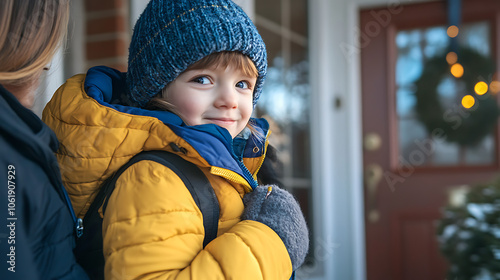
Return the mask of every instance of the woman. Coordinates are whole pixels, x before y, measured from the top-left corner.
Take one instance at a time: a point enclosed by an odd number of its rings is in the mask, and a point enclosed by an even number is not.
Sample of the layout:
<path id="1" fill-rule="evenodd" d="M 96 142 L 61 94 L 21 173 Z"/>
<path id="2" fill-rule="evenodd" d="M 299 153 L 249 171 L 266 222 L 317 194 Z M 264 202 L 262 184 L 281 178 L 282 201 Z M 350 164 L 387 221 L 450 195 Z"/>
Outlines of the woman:
<path id="1" fill-rule="evenodd" d="M 58 146 L 57 139 L 51 130 L 33 113 L 29 109 L 33 104 L 40 77 L 65 36 L 69 13 L 69 0 L 1 0 L 0 5 L 0 179 L 1 184 L 0 199 L 0 219 L 2 223 L 0 230 L 0 260 L 1 264 L 0 279 L 87 279 L 86 274 L 76 262 L 73 253 L 76 220 L 61 181 L 58 165 L 54 153 Z"/>

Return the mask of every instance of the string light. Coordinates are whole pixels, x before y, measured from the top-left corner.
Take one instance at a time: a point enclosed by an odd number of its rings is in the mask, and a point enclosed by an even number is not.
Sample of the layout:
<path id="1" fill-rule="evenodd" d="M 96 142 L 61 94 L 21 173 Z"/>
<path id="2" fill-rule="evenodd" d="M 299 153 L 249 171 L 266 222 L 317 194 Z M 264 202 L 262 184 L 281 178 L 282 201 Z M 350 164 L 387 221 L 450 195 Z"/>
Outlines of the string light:
<path id="1" fill-rule="evenodd" d="M 474 97 L 470 95 L 467 95 L 462 98 L 462 106 L 467 109 L 469 109 L 474 106 L 475 102 L 475 101 Z"/>
<path id="2" fill-rule="evenodd" d="M 488 86 L 485 82 L 481 81 L 477 83 L 476 84 L 474 88 L 474 92 L 475 91 L 477 95 L 484 95 L 488 90 Z"/>
<path id="3" fill-rule="evenodd" d="M 457 54 L 454 52 L 450 52 L 446 55 L 446 59 L 449 65 L 452 65 L 456 63 L 458 59 Z"/>
<path id="4" fill-rule="evenodd" d="M 454 38 L 458 36 L 459 32 L 459 28 L 457 26 L 453 25 L 452 25 L 450 26 L 449 26 L 447 30 L 447 34 L 450 38 Z"/>
<path id="5" fill-rule="evenodd" d="M 496 94 L 500 92 L 500 81 L 492 81 L 490 84 L 489 89 L 490 87 L 490 91 L 492 94 Z"/>
<path id="6" fill-rule="evenodd" d="M 452 75 L 456 78 L 460 78 L 462 77 L 464 73 L 464 69 L 462 65 L 458 63 L 456 63 L 452 65 L 450 70 Z"/>

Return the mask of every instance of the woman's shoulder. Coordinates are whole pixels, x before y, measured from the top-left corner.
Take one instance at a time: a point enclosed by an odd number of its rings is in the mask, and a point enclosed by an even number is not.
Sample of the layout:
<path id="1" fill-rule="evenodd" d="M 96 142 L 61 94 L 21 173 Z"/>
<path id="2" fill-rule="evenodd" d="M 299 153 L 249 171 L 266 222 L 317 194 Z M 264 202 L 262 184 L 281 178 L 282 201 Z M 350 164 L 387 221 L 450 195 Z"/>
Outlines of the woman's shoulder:
<path id="1" fill-rule="evenodd" d="M 0 141 L 3 142 L 0 148 L 2 157 L 12 160 L 16 158 L 21 157 L 37 162 L 41 165 L 45 165 L 46 161 L 56 160 L 53 154 L 58 147 L 58 142 L 56 137 L 52 130 L 47 126 L 30 110 L 21 105 L 13 95 L 0 86 L 0 119 Z"/>

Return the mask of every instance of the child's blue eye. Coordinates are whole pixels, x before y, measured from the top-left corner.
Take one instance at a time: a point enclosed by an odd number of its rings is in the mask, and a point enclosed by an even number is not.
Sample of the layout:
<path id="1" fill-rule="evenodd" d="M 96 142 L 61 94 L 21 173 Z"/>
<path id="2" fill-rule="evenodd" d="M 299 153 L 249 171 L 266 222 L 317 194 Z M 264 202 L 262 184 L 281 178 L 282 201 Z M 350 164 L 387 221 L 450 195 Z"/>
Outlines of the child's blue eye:
<path id="1" fill-rule="evenodd" d="M 203 76 L 199 76 L 201 77 L 197 77 L 192 80 L 194 82 L 201 84 L 209 84 L 210 82 L 210 81 L 207 77 Z"/>
<path id="2" fill-rule="evenodd" d="M 250 84 L 248 82 L 244 81 L 241 81 L 237 83 L 236 86 L 237 87 L 244 89 L 248 89 L 250 88 Z"/>

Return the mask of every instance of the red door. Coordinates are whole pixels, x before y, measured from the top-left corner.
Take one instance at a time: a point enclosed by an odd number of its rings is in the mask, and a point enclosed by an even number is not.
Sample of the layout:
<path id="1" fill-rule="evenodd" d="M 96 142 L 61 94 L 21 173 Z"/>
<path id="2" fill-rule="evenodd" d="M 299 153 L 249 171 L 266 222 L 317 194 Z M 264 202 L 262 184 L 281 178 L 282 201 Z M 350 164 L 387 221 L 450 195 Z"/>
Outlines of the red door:
<path id="1" fill-rule="evenodd" d="M 436 224 L 441 215 L 441 210 L 450 200 L 450 196 L 463 186 L 473 187 L 475 183 L 488 181 L 497 174 L 499 167 L 498 131 L 495 126 L 492 132 L 476 139 L 474 146 L 455 141 L 451 134 L 461 130 L 472 119 L 470 113 L 462 107 L 460 93 L 467 85 L 464 81 L 444 72 L 440 75 L 424 75 L 434 57 L 444 57 L 449 40 L 447 34 L 447 10 L 446 1 L 440 1 L 360 11 L 360 44 L 362 71 L 362 96 L 364 151 L 363 155 L 365 178 L 365 209 L 367 276 L 369 280 L 413 279 L 418 280 L 446 280 L 447 261 L 441 256 L 436 236 Z M 500 23 L 500 0 L 472 0 L 462 2 L 462 23 L 458 39 L 462 44 L 495 62 L 498 53 L 498 27 Z M 430 109 L 424 115 L 417 105 L 426 100 L 416 92 L 432 92 L 445 112 L 441 116 Z M 426 124 L 433 121 L 440 121 L 455 130 L 428 130 Z M 495 79 L 495 73 L 483 74 L 474 77 L 489 83 Z M 465 73 L 471 69 L 471 61 L 463 65 Z M 429 116 L 431 120 L 422 121 L 422 115 Z M 469 135 L 465 133 L 456 137 L 466 139 Z M 425 89 L 425 85 L 436 85 L 431 90 Z M 463 52 L 458 52 L 459 63 Z"/>

